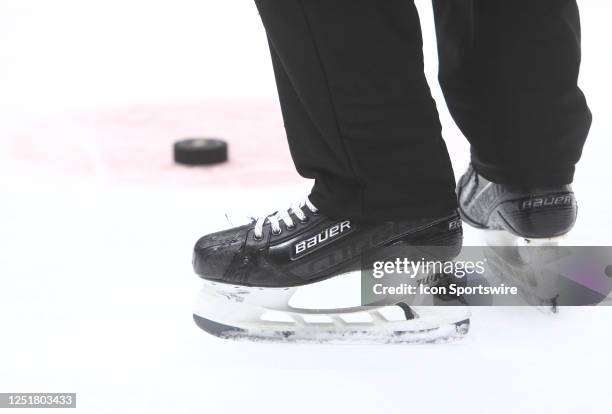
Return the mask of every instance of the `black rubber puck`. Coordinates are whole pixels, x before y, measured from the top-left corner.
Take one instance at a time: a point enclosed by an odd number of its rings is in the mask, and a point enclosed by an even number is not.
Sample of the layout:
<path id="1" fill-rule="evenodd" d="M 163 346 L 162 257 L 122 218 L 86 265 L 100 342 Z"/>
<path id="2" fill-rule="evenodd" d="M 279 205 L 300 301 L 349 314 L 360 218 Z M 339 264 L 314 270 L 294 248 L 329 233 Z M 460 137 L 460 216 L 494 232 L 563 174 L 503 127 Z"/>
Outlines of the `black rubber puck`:
<path id="1" fill-rule="evenodd" d="M 228 147 L 226 142 L 222 140 L 214 138 L 192 138 L 178 141 L 174 143 L 174 159 L 176 163 L 188 165 L 207 165 L 221 163 L 227 161 L 228 157 Z"/>

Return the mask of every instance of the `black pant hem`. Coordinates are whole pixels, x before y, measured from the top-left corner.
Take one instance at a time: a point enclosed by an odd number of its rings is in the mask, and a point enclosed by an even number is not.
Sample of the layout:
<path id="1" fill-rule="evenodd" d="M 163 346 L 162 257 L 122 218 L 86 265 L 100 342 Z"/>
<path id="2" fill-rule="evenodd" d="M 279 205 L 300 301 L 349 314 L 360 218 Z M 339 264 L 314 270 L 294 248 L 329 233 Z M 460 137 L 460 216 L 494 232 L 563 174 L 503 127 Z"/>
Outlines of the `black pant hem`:
<path id="1" fill-rule="evenodd" d="M 378 206 L 366 207 L 357 213 L 356 209 L 351 208 L 351 204 L 358 201 L 341 200 L 343 201 L 332 200 L 321 197 L 318 193 L 314 192 L 309 195 L 310 200 L 322 213 L 331 218 L 338 219 L 351 219 L 357 222 L 370 223 L 376 223 L 388 221 L 395 221 L 428 218 L 434 219 L 451 214 L 457 210 L 457 201 L 454 194 L 445 198 L 429 199 L 424 199 L 417 194 L 415 195 L 414 200 L 418 200 L 418 204 L 408 204 L 400 201 L 397 205 L 390 204 L 383 207 Z"/>
<path id="2" fill-rule="evenodd" d="M 575 170 L 575 166 L 567 167 L 550 167 L 542 170 L 532 169 L 527 169 L 519 165 L 512 167 L 500 167 L 488 165 L 484 165 L 476 160 L 472 159 L 472 165 L 477 173 L 492 182 L 505 185 L 538 186 L 561 185 L 572 184 Z"/>

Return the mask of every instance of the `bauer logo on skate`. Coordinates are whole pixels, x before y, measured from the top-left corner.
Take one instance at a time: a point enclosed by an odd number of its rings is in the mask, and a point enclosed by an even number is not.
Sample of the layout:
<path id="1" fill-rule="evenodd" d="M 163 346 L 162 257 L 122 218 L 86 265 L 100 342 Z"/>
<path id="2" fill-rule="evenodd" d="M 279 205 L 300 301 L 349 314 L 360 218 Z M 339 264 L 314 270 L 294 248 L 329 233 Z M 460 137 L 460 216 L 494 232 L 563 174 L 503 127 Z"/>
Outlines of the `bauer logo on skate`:
<path id="1" fill-rule="evenodd" d="M 297 242 L 294 246 L 293 251 L 293 258 L 295 258 L 314 251 L 332 241 L 337 239 L 342 236 L 348 234 L 352 228 L 350 220 L 346 220 L 327 228 L 316 235 Z"/>
<path id="2" fill-rule="evenodd" d="M 448 229 L 450 231 L 462 228 L 462 221 L 461 219 L 457 219 L 449 222 Z"/>
<path id="3" fill-rule="evenodd" d="M 523 201 L 521 205 L 521 210 L 525 210 L 538 208 L 543 207 L 556 206 L 571 205 L 574 197 L 570 194 L 563 194 L 559 195 L 544 197 L 533 198 L 528 200 Z"/>

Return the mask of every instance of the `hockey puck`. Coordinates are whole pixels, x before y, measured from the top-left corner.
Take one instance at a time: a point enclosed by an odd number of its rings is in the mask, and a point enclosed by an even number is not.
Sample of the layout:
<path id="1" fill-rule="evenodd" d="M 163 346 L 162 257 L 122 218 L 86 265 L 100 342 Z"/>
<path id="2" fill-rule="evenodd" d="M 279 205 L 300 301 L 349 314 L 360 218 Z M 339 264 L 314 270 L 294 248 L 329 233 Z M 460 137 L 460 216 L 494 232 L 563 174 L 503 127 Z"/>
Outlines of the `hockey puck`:
<path id="1" fill-rule="evenodd" d="M 228 147 L 226 142 L 222 140 L 214 138 L 191 138 L 175 142 L 174 147 L 174 162 L 186 165 L 207 165 L 221 163 L 227 161 L 228 157 Z"/>

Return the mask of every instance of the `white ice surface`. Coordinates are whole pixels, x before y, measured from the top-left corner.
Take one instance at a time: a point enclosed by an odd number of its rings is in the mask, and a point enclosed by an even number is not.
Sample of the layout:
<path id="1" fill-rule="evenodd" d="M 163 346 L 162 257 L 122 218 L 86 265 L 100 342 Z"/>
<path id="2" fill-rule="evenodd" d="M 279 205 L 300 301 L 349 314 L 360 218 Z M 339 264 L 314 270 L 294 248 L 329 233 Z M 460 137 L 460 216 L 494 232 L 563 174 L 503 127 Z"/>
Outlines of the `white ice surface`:
<path id="1" fill-rule="evenodd" d="M 3 127 L 10 123 L 13 134 L 0 136 L 0 392 L 78 392 L 78 409 L 69 412 L 98 413 L 411 413 L 472 413 L 607 412 L 610 405 L 608 377 L 611 365 L 612 307 L 564 309 L 554 317 L 529 308 L 474 308 L 470 335 L 461 342 L 431 346 L 342 346 L 253 344 L 222 341 L 199 331 L 191 320 L 191 308 L 200 283 L 191 273 L 191 249 L 196 237 L 224 227 L 224 211 L 259 211 L 287 203 L 304 193 L 299 185 L 285 187 L 265 184 L 245 188 L 145 186 L 110 180 L 92 155 L 93 175 L 77 176 L 46 169 L 13 154 L 9 140 L 41 116 L 62 119 L 70 125 L 74 111 L 99 111 L 142 103 L 176 103 L 219 98 L 273 99 L 275 93 L 264 39 L 252 3 L 246 0 L 223 2 L 179 0 L 173 2 L 42 0 L 8 0 L 0 2 L 0 104 Z M 609 80 L 610 60 L 603 52 L 610 37 L 609 6 L 603 2 L 583 2 L 584 62 L 581 80 L 596 118 L 574 185 L 580 201 L 580 220 L 572 236 L 576 243 L 610 244 L 612 230 L 608 216 L 611 204 L 609 163 L 611 122 L 608 105 L 612 90 Z M 452 123 L 435 84 L 434 45 L 427 1 L 418 1 L 423 14 L 428 73 L 440 110 L 446 138 L 458 175 L 467 163 L 467 146 Z M 477 243 L 477 233 L 466 228 L 466 244 Z"/>
<path id="2" fill-rule="evenodd" d="M 0 307 L 0 389 L 10 391 L 76 391 L 79 395 L 79 412 L 210 412 L 214 413 L 275 412 L 414 412 L 592 412 L 608 403 L 609 346 L 611 338 L 612 308 L 564 309 L 556 318 L 529 308 L 474 308 L 471 333 L 462 342 L 429 346 L 320 346 L 237 343 L 219 340 L 197 329 L 191 319 L 191 308 L 200 284 L 190 269 L 191 244 L 198 235 L 219 228 L 223 202 L 203 209 L 209 200 L 235 201 L 280 198 L 277 191 L 170 191 L 106 188 L 82 182 L 58 183 L 41 180 L 22 190 L 24 183 L 3 188 L 3 202 Z"/>

